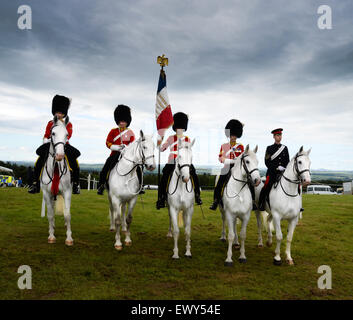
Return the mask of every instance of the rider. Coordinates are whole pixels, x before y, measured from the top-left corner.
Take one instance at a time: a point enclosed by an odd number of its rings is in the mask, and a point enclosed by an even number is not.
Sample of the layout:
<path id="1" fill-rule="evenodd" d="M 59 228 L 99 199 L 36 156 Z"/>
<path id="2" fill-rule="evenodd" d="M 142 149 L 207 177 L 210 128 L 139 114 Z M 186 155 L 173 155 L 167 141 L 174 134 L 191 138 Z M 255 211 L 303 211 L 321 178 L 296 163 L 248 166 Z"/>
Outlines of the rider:
<path id="1" fill-rule="evenodd" d="M 267 147 L 265 157 L 265 164 L 268 169 L 266 175 L 266 181 L 261 191 L 259 201 L 259 209 L 264 212 L 266 200 L 272 187 L 278 176 L 283 173 L 290 160 L 289 161 L 289 156 L 288 149 L 285 145 L 281 144 L 283 128 L 279 128 L 271 131 L 273 135 L 275 142 L 274 144 Z"/>
<path id="2" fill-rule="evenodd" d="M 47 158 L 49 152 L 51 137 L 51 130 L 54 124 L 53 120 L 50 120 L 47 125 L 46 128 L 42 146 L 39 147 L 36 151 L 37 155 L 39 155 L 34 167 L 34 172 L 31 185 L 29 188 L 28 192 L 33 194 L 40 192 L 40 185 L 39 181 L 43 166 Z M 70 169 L 72 174 L 71 177 L 73 182 L 72 191 L 73 194 L 80 194 L 79 179 L 80 170 L 79 165 L 77 159 L 80 155 L 80 151 L 75 148 L 69 144 L 69 139 L 71 138 L 73 130 L 72 127 L 72 123 L 68 121 L 66 128 L 68 133 L 68 137 L 67 142 L 64 148 L 66 158 L 69 164 Z M 68 110 L 70 106 L 71 100 L 65 96 L 55 95 L 52 101 L 52 114 L 65 123 L 65 119 L 67 116 Z"/>
<path id="3" fill-rule="evenodd" d="M 108 157 L 100 174 L 100 178 L 98 186 L 97 195 L 103 195 L 105 184 L 107 180 L 110 170 L 115 166 L 119 159 L 121 152 L 124 148 L 135 140 L 135 136 L 133 131 L 128 127 L 130 124 L 132 119 L 131 114 L 130 107 L 121 104 L 117 106 L 114 112 L 114 119 L 119 128 L 113 128 L 109 133 L 106 140 L 106 145 L 111 151 L 110 157 Z M 141 180 L 142 173 L 138 166 L 137 173 L 140 184 Z"/>
<path id="4" fill-rule="evenodd" d="M 234 165 L 233 160 L 244 152 L 244 147 L 241 143 L 237 143 L 236 139 L 241 137 L 243 132 L 243 125 L 240 121 L 235 119 L 231 119 L 227 124 L 225 128 L 225 135 L 230 139 L 229 142 L 222 144 L 219 155 L 219 161 L 224 164 L 218 181 L 216 187 L 214 191 L 214 200 L 212 204 L 209 209 L 216 210 L 221 200 L 223 188 L 227 183 L 230 177 L 231 169 Z"/>
<path id="5" fill-rule="evenodd" d="M 185 113 L 179 112 L 173 115 L 174 124 L 172 128 L 177 134 L 169 136 L 167 140 L 160 148 L 161 152 L 165 151 L 169 146 L 170 152 L 168 162 L 163 169 L 163 174 L 158 187 L 158 199 L 156 205 L 156 207 L 158 210 L 165 207 L 165 202 L 167 199 L 167 185 L 172 173 L 173 173 L 175 166 L 175 160 L 177 156 L 178 144 L 178 139 L 180 138 L 186 142 L 190 142 L 189 137 L 182 135 L 187 129 L 188 121 L 188 117 Z M 190 172 L 192 179 L 194 187 L 195 196 L 195 200 L 196 204 L 201 205 L 202 201 L 200 197 L 200 189 L 198 177 L 195 168 L 192 163 L 190 167 Z"/>

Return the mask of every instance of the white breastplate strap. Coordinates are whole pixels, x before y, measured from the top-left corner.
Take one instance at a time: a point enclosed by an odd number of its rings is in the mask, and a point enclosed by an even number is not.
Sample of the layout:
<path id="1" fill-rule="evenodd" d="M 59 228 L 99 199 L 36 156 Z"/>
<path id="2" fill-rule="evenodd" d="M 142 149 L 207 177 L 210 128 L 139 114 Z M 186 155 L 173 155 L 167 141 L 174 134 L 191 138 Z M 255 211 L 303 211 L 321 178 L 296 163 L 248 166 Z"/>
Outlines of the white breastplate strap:
<path id="1" fill-rule="evenodd" d="M 226 152 L 226 158 L 230 153 L 231 152 L 236 152 L 234 151 L 233 150 L 234 147 L 235 149 L 240 145 L 238 144 L 234 145 L 234 146 L 230 148 L 231 149 Z"/>
<path id="2" fill-rule="evenodd" d="M 274 160 L 278 155 L 279 157 L 279 154 L 283 151 L 286 146 L 284 145 L 283 145 L 277 150 L 278 151 L 274 153 L 271 157 L 271 161 Z"/>
<path id="3" fill-rule="evenodd" d="M 129 129 L 123 131 L 113 139 L 114 142 L 118 139 L 124 134 L 125 134 L 129 131 L 131 130 Z"/>

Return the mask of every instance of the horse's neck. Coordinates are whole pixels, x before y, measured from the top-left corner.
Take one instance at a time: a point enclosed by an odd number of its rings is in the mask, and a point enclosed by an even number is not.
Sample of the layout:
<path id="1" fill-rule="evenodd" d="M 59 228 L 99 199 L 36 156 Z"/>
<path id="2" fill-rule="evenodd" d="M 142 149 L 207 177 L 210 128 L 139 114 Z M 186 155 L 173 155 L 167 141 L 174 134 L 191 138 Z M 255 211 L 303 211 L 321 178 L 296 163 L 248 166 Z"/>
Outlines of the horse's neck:
<path id="1" fill-rule="evenodd" d="M 122 155 L 120 161 L 119 159 L 118 165 L 119 163 L 126 169 L 131 169 L 137 164 L 135 163 L 140 163 L 140 157 L 137 151 L 138 147 L 136 144 L 138 143 L 136 142 L 131 143 L 129 146 Z M 132 170 L 131 174 L 134 170 Z"/>
<path id="2" fill-rule="evenodd" d="M 297 181 L 298 179 L 294 169 L 294 160 L 291 160 L 287 166 L 283 174 L 285 177 L 293 181 Z M 292 183 L 281 177 L 282 181 L 281 182 L 286 188 L 286 190 L 296 190 L 298 186 L 294 183 Z"/>

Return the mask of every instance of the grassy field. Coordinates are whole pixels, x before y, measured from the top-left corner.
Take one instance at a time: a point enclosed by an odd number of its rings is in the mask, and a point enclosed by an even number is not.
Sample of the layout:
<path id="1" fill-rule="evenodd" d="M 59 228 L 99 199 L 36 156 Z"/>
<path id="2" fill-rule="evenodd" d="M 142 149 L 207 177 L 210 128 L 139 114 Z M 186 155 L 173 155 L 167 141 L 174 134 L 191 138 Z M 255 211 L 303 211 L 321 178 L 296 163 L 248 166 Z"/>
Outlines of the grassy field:
<path id="1" fill-rule="evenodd" d="M 326 196 L 304 195 L 304 216 L 295 230 L 292 249 L 295 266 L 284 265 L 277 267 L 272 264 L 274 247 L 257 248 L 256 218 L 253 213 L 248 226 L 246 246 L 247 264 L 238 264 L 239 251 L 234 251 L 234 267 L 223 267 L 226 256 L 226 244 L 219 241 L 221 230 L 220 213 L 208 210 L 212 195 L 211 191 L 203 193 L 205 219 L 199 208 L 195 208 L 192 226 L 192 259 L 184 258 L 185 243 L 182 231 L 179 243 L 181 260 L 177 261 L 171 260 L 173 241 L 167 238 L 168 216 L 166 208 L 158 211 L 153 207 L 156 197 L 155 191 L 147 191 L 143 198 L 144 208 L 139 200 L 135 208 L 132 230 L 133 245 L 119 252 L 114 249 L 114 234 L 109 231 L 107 196 L 101 197 L 90 191 L 83 190 L 81 195 L 72 197 L 72 229 L 75 243 L 73 247 L 65 247 L 65 229 L 63 216 L 56 216 L 56 244 L 47 244 L 48 221 L 40 217 L 41 194 L 29 195 L 26 190 L 12 189 L 0 189 L 0 299 L 352 299 L 353 291 L 353 196 Z M 17 286 L 18 275 L 17 270 L 20 265 L 30 265 L 33 275 L 32 290 L 19 290 Z M 329 265 L 332 269 L 332 290 L 318 290 L 316 280 L 321 276 L 317 272 L 319 265 Z M 285 236 L 288 223 L 284 222 L 282 228 Z M 282 259 L 284 260 L 284 242 L 282 242 Z"/>

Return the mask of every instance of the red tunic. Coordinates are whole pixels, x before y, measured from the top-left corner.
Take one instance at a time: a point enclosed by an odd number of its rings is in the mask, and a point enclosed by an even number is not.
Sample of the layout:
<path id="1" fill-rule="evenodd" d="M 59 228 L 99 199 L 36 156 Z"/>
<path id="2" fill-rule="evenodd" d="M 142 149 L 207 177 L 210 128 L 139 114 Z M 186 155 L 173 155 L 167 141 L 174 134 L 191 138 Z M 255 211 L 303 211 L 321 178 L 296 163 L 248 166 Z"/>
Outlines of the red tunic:
<path id="1" fill-rule="evenodd" d="M 175 163 L 174 159 L 177 157 L 178 137 L 176 134 L 168 137 L 167 141 L 162 145 L 160 149 L 162 153 L 164 151 L 169 147 L 170 147 L 170 153 L 168 159 L 168 163 Z M 186 142 L 190 142 L 190 139 L 186 136 L 179 137 Z"/>
<path id="2" fill-rule="evenodd" d="M 109 133 L 106 140 L 106 145 L 109 150 L 112 145 L 119 145 L 123 144 L 128 145 L 135 140 L 135 136 L 132 130 L 128 128 L 123 129 L 117 128 L 113 128 Z M 113 151 L 112 150 L 111 155 L 116 154 L 117 151 Z"/>
<path id="3" fill-rule="evenodd" d="M 222 163 L 224 163 L 225 159 L 234 159 L 236 155 L 236 158 L 244 152 L 244 148 L 242 144 L 240 143 L 236 143 L 232 148 L 230 143 L 224 143 L 226 144 L 222 144 L 219 155 L 219 161 Z"/>
<path id="4" fill-rule="evenodd" d="M 44 138 L 49 139 L 50 139 L 51 135 L 51 130 L 52 128 L 54 123 L 53 120 L 50 120 L 47 125 L 46 128 L 44 136 Z M 73 130 L 71 122 L 68 122 L 67 126 L 66 124 L 66 128 L 68 133 L 68 140 L 71 138 Z M 68 141 L 66 142 L 68 143 Z"/>

